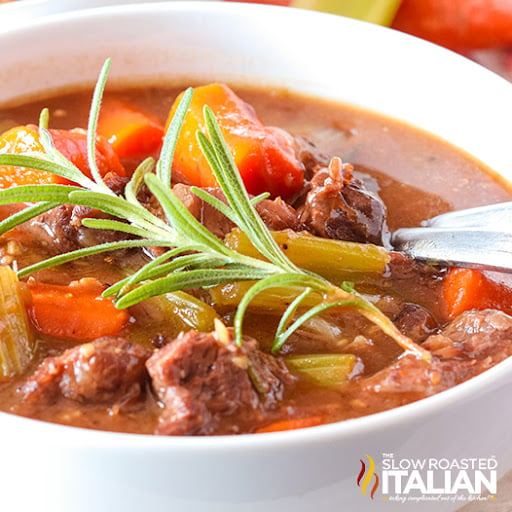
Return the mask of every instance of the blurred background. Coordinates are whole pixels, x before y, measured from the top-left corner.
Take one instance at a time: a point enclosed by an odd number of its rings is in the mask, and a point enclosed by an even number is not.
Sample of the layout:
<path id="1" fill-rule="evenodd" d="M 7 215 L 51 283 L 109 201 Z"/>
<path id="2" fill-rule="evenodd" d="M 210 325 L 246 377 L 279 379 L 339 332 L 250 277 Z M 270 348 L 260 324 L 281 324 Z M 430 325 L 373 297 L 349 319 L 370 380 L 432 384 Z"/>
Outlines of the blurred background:
<path id="1" fill-rule="evenodd" d="M 512 0 L 244 0 L 254 3 L 262 3 L 314 9 L 339 14 L 389 26 L 427 40 L 462 54 L 482 64 L 508 79 L 512 81 Z"/>

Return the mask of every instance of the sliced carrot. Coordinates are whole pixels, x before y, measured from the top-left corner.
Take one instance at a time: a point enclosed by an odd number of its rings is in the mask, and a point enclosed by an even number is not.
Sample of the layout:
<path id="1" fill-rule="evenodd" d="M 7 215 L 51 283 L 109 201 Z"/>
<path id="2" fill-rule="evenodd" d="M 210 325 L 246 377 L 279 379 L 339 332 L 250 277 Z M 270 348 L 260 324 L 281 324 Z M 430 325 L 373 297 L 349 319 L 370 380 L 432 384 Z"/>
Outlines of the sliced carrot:
<path id="1" fill-rule="evenodd" d="M 32 280 L 28 283 L 31 294 L 31 303 L 28 309 L 29 315 L 37 331 L 43 334 L 67 339 L 89 341 L 100 337 L 117 335 L 128 321 L 129 315 L 126 310 L 120 310 L 115 307 L 111 299 L 102 298 L 101 294 L 104 288 L 94 279 L 83 279 L 66 286 L 46 284 Z"/>
<path id="2" fill-rule="evenodd" d="M 164 132 L 164 126 L 159 120 L 143 112 L 127 102 L 113 98 L 106 98 L 102 104 L 98 125 L 98 133 L 106 137 L 120 159 L 130 158 L 143 159 L 149 156 L 157 156 L 162 144 Z"/>
<path id="3" fill-rule="evenodd" d="M 90 177 L 91 173 L 87 160 L 87 141 L 86 132 L 80 129 L 70 130 L 52 130 L 50 132 L 56 148 L 85 174 Z M 12 128 L 0 136 L 0 153 L 18 154 L 33 153 L 45 153 L 40 141 L 38 127 L 29 125 Z M 39 184 L 70 184 L 69 180 L 45 171 L 13 166 L 0 166 L 0 189 L 8 188 L 12 186 Z M 96 157 L 99 170 L 102 175 L 113 172 L 121 176 L 126 176 L 126 172 L 119 159 L 105 138 L 97 137 L 96 142 Z"/>
<path id="4" fill-rule="evenodd" d="M 512 289 L 503 284 L 490 279 L 478 270 L 458 268 L 453 268 L 449 272 L 444 281 L 443 286 L 443 294 L 446 305 L 446 309 L 447 317 L 452 319 L 465 311 L 473 309 L 481 310 L 489 308 L 498 309 L 510 314 L 512 314 Z"/>
<path id="5" fill-rule="evenodd" d="M 311 427 L 320 425 L 324 423 L 324 419 L 320 416 L 311 416 L 313 417 L 300 418 L 285 420 L 278 421 L 265 426 L 259 428 L 255 430 L 255 433 L 266 433 L 283 431 L 292 430 Z"/>
<path id="6" fill-rule="evenodd" d="M 203 187 L 216 186 L 216 180 L 198 145 L 196 138 L 196 131 L 206 132 L 203 111 L 204 105 L 208 105 L 213 111 L 228 146 L 231 151 L 244 183 L 249 193 L 254 194 L 269 192 L 274 197 L 281 196 L 285 198 L 291 197 L 301 189 L 304 181 L 304 172 L 302 164 L 295 154 L 294 141 L 290 134 L 278 128 L 265 126 L 257 116 L 253 108 L 241 99 L 226 85 L 217 83 L 196 88 L 180 134 L 174 158 L 173 167 L 175 171 L 192 184 Z M 178 98 L 172 107 L 168 122 L 173 116 L 180 98 Z"/>
<path id="7" fill-rule="evenodd" d="M 512 44 L 512 0 L 403 0 L 393 22 L 392 27 L 425 39 L 457 51 L 504 46 Z"/>

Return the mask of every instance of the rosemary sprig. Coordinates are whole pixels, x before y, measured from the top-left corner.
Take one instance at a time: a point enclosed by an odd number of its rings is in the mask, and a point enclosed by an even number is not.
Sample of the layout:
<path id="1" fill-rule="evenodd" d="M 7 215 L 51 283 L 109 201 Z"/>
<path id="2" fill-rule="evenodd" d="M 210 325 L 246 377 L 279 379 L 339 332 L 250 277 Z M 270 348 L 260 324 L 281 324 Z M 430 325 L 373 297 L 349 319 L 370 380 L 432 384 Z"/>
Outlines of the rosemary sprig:
<path id="1" fill-rule="evenodd" d="M 54 147 L 48 128 L 49 111 L 43 110 L 40 119 L 41 140 L 46 153 L 26 155 L 0 154 L 0 166 L 9 165 L 39 169 L 67 178 L 79 185 L 39 185 L 21 186 L 0 191 L 0 204 L 30 202 L 34 204 L 0 223 L 0 234 L 57 206 L 67 204 L 86 206 L 106 213 L 115 219 L 85 219 L 82 224 L 89 228 L 125 232 L 138 238 L 107 243 L 59 255 L 20 270 L 20 276 L 87 256 L 128 247 L 161 246 L 169 250 L 105 291 L 104 296 L 113 296 L 117 307 L 125 308 L 154 296 L 181 290 L 210 287 L 238 281 L 255 281 L 239 305 L 234 322 L 237 343 L 241 343 L 243 317 L 253 298 L 266 289 L 278 287 L 291 287 L 297 290 L 297 299 L 288 307 L 277 329 L 273 351 L 277 352 L 293 332 L 311 317 L 333 307 L 347 308 L 363 314 L 399 343 L 404 349 L 429 360 L 430 354 L 401 333 L 385 315 L 351 289 L 338 287 L 321 277 L 299 268 L 286 257 L 253 206 L 266 195 L 250 199 L 211 109 L 205 106 L 204 115 L 207 133 L 197 133 L 198 142 L 226 198 L 227 205 L 202 189 L 191 188 L 196 195 L 219 210 L 245 232 L 265 260 L 246 256 L 230 248 L 205 228 L 178 199 L 171 188 L 172 159 L 181 127 L 193 93 L 189 88 L 183 96 L 164 139 L 161 155 L 157 163 L 150 159 L 143 161 L 136 170 L 122 195 L 116 195 L 104 182 L 96 165 L 96 129 L 102 97 L 110 64 L 108 59 L 102 69 L 93 94 L 87 134 L 88 161 L 92 178 L 86 177 Z M 165 221 L 145 208 L 137 198 L 144 183 L 158 201 L 165 215 Z M 319 297 L 319 304 L 295 318 L 304 298 L 314 291 Z"/>

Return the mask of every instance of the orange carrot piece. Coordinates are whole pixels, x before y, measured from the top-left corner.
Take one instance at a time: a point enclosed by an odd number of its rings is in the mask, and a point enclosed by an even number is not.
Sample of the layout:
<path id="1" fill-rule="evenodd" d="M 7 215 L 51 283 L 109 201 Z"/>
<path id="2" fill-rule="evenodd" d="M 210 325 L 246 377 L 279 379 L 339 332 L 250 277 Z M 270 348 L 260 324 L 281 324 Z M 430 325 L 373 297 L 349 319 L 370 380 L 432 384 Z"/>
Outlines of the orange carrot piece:
<path id="1" fill-rule="evenodd" d="M 227 144 L 232 154 L 248 192 L 254 194 L 269 192 L 274 197 L 281 196 L 285 198 L 291 197 L 301 189 L 304 181 L 304 167 L 295 154 L 294 141 L 290 134 L 279 128 L 265 126 L 257 116 L 253 108 L 236 95 L 230 88 L 223 84 L 214 83 L 195 89 L 178 141 L 174 158 L 173 167 L 176 172 L 192 184 L 203 187 L 216 186 L 216 180 L 198 145 L 196 138 L 196 131 L 206 132 L 203 114 L 203 105 L 208 105 L 214 113 Z M 168 121 L 172 118 L 179 102 L 181 95 L 173 105 Z"/>
<path id="2" fill-rule="evenodd" d="M 129 319 L 129 313 L 125 310 L 120 310 L 115 307 L 111 299 L 102 298 L 101 294 L 104 288 L 94 279 L 83 279 L 66 286 L 46 284 L 30 280 L 28 284 L 31 292 L 31 303 L 28 309 L 29 315 L 36 329 L 43 334 L 66 339 L 88 341 L 105 336 L 114 336 L 118 334 Z"/>
<path id="3" fill-rule="evenodd" d="M 85 174 L 90 177 L 91 173 L 87 161 L 87 145 L 86 132 L 80 129 L 72 130 L 51 130 L 50 131 L 56 148 Z M 44 149 L 40 142 L 38 128 L 35 126 L 29 125 L 12 128 L 0 136 L 0 153 L 19 154 L 30 153 L 44 153 Z M 13 166 L 0 166 L 0 190 L 14 186 L 40 184 L 70 184 L 69 180 L 45 171 Z M 104 138 L 98 137 L 96 141 L 97 159 L 97 164 L 102 176 L 112 171 L 120 176 L 126 176 L 126 173 L 116 154 Z"/>
<path id="4" fill-rule="evenodd" d="M 392 27 L 425 39 L 457 51 L 512 45 L 512 0 L 403 0 L 393 22 Z"/>
<path id="5" fill-rule="evenodd" d="M 320 425 L 324 423 L 324 419 L 319 416 L 311 416 L 313 417 L 300 418 L 285 420 L 278 421 L 265 426 L 259 428 L 255 430 L 255 433 L 266 433 L 283 431 L 292 430 L 311 427 Z"/>
<path id="6" fill-rule="evenodd" d="M 29 152 L 41 153 L 45 152 L 39 140 L 39 135 L 36 127 L 28 126 L 20 126 L 9 130 L 0 136 L 0 153 L 21 154 Z M 60 177 L 47 172 L 38 170 L 12 166 L 0 166 L 0 188 L 3 189 L 16 185 L 45 184 L 59 184 L 68 183 L 68 181 Z"/>
<path id="7" fill-rule="evenodd" d="M 162 144 L 164 133 L 164 126 L 159 120 L 145 113 L 126 102 L 112 98 L 107 98 L 103 101 L 98 124 L 98 133 L 106 137 L 120 159 L 130 158 L 143 159 L 149 156 L 157 156 Z"/>
<path id="8" fill-rule="evenodd" d="M 492 280 L 485 276 L 482 272 L 473 269 L 453 268 L 449 272 L 444 281 L 443 286 L 443 294 L 446 305 L 446 309 L 447 317 L 452 319 L 467 310 L 476 309 L 480 310 L 489 308 L 501 310 L 512 315 L 512 289 L 501 283 Z"/>

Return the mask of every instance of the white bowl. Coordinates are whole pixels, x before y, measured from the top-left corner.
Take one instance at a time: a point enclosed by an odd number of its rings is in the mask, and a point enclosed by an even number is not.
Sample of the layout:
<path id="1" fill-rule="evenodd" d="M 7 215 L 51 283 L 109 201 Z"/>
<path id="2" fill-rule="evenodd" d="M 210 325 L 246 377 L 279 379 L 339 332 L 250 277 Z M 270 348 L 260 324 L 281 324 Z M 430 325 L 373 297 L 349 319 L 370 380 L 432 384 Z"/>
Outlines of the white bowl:
<path id="1" fill-rule="evenodd" d="M 106 56 L 113 57 L 112 81 L 138 82 L 157 78 L 218 80 L 282 86 L 330 99 L 353 103 L 406 121 L 434 133 L 474 155 L 508 179 L 512 178 L 510 139 L 512 131 L 512 85 L 480 67 L 448 51 L 391 30 L 351 20 L 296 9 L 226 3 L 188 1 L 100 8 L 46 17 L 16 28 L 0 25 L 0 57 L 0 102 L 58 87 L 93 82 Z M 383 500 L 379 491 L 373 501 L 355 484 L 363 459 L 370 454 L 382 471 L 382 458 L 393 453 L 395 460 L 485 458 L 497 457 L 499 475 L 512 466 L 512 359 L 466 383 L 428 399 L 372 416 L 315 428 L 275 434 L 198 438 L 157 437 L 98 432 L 49 424 L 0 413 L 0 502 L 3 511 L 89 512 L 159 510 L 238 512 L 395 510 L 402 505 Z M 462 503 L 451 500 L 406 503 L 403 510 L 456 510 Z"/>

